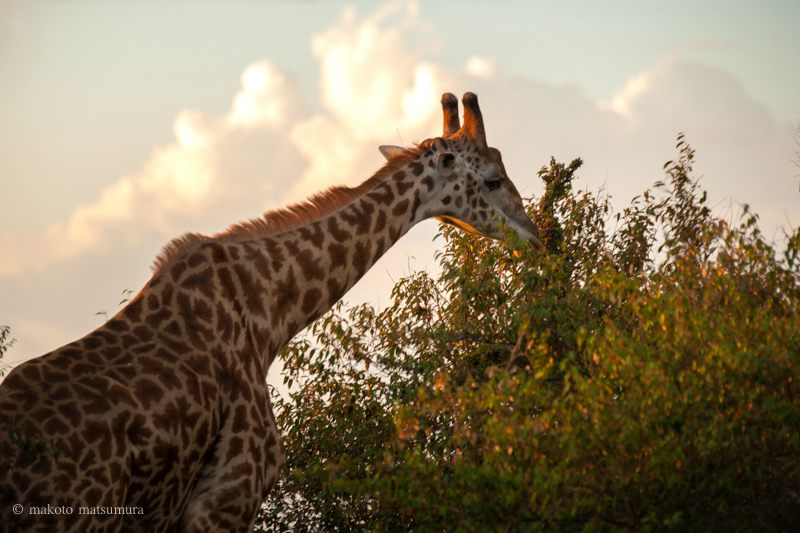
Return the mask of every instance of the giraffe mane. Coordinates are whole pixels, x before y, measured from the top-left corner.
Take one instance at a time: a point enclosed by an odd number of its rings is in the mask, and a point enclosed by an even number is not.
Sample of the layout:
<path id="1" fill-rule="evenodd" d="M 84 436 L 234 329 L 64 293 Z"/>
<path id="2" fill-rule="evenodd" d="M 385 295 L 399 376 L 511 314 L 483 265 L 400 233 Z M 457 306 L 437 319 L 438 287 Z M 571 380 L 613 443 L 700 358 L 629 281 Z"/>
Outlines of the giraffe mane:
<path id="1" fill-rule="evenodd" d="M 160 273 L 171 261 L 196 244 L 211 242 L 236 242 L 273 235 L 302 226 L 307 223 L 333 213 L 374 189 L 389 176 L 415 158 L 428 147 L 428 142 L 423 142 L 395 155 L 369 179 L 354 188 L 343 186 L 334 186 L 315 194 L 304 200 L 289 206 L 268 211 L 260 217 L 234 224 L 224 231 L 210 236 L 190 232 L 174 239 L 164 246 L 151 267 L 154 275 Z"/>

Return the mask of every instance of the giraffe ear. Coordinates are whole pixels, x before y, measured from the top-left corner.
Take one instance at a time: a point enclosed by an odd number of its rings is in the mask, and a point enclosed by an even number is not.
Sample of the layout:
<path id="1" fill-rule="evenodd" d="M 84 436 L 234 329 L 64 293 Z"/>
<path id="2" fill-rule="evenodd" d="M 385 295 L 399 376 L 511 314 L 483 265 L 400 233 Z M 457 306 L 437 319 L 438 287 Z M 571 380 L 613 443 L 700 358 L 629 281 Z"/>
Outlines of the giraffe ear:
<path id="1" fill-rule="evenodd" d="M 405 151 L 405 148 L 399 146 L 387 145 L 379 145 L 379 150 L 384 157 L 389 160 L 394 156 Z"/>
<path id="2" fill-rule="evenodd" d="M 440 152 L 437 157 L 437 165 L 439 174 L 444 177 L 450 177 L 454 173 L 455 169 L 455 155 L 450 152 Z"/>

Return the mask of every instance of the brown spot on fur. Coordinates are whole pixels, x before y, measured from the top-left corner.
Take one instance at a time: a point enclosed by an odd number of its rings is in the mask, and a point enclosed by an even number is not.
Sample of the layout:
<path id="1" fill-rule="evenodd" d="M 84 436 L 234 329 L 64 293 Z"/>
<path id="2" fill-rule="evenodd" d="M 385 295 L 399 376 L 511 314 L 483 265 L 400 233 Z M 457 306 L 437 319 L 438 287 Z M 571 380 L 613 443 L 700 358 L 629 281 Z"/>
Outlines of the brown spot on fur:
<path id="1" fill-rule="evenodd" d="M 194 299 L 192 303 L 192 316 L 199 321 L 206 323 L 211 323 L 213 316 L 213 312 L 211 307 L 206 301 L 199 299 Z"/>
<path id="2" fill-rule="evenodd" d="M 377 261 L 381 257 L 385 251 L 385 242 L 384 237 L 380 237 L 376 242 L 376 250 L 373 259 L 373 263 Z"/>
<path id="3" fill-rule="evenodd" d="M 44 428 L 45 433 L 50 436 L 55 435 L 59 435 L 64 434 L 69 432 L 72 428 L 68 425 L 61 419 L 57 417 L 53 417 L 45 423 Z M 45 461 L 45 463 L 49 464 L 49 461 Z"/>
<path id="4" fill-rule="evenodd" d="M 390 226 L 389 231 L 389 235 L 392 242 L 395 242 L 400 238 L 401 234 L 401 230 L 402 226 L 398 225 L 399 226 Z"/>
<path id="5" fill-rule="evenodd" d="M 359 276 L 364 273 L 370 264 L 372 243 L 369 241 L 363 242 L 365 243 L 356 242 L 353 257 L 353 264 Z"/>
<path id="6" fill-rule="evenodd" d="M 398 192 L 398 196 L 403 196 L 409 189 L 413 187 L 414 184 L 410 182 L 398 182 L 396 185 Z"/>
<path id="7" fill-rule="evenodd" d="M 272 270 L 270 269 L 267 255 L 261 247 L 249 244 L 244 246 L 244 256 L 247 263 L 254 267 L 259 276 L 265 280 L 270 280 L 271 278 Z M 278 259 L 282 258 L 282 253 L 278 250 Z"/>
<path id="8" fill-rule="evenodd" d="M 345 267 L 347 263 L 347 248 L 342 245 L 334 243 L 330 243 L 327 249 L 329 256 L 331 260 L 330 269 L 332 270 L 339 267 Z"/>
<path id="9" fill-rule="evenodd" d="M 299 244 L 297 240 L 285 240 L 283 244 L 286 248 L 290 257 L 293 257 L 297 255 L 299 251 Z"/>
<path id="10" fill-rule="evenodd" d="M 123 312 L 123 316 L 132 323 L 139 322 L 141 318 L 142 309 L 143 305 L 141 297 L 137 297 L 127 305 Z"/>
<path id="11" fill-rule="evenodd" d="M 134 384 L 133 389 L 134 394 L 141 404 L 146 410 L 150 410 L 153 404 L 160 402 L 163 396 L 164 392 L 161 387 L 154 382 L 144 376 Z"/>
<path id="12" fill-rule="evenodd" d="M 220 340 L 225 344 L 229 343 L 232 335 L 233 326 L 233 322 L 231 317 L 221 302 L 217 302 L 216 311 L 217 322 L 216 325 L 216 332 Z"/>
<path id="13" fill-rule="evenodd" d="M 119 337 L 118 333 L 107 331 L 104 329 L 99 329 L 94 332 L 93 335 L 101 338 L 103 342 L 109 345 L 115 345 L 119 344 Z"/>
<path id="14" fill-rule="evenodd" d="M 125 437 L 128 422 L 132 416 L 131 412 L 126 411 L 122 411 L 112 419 L 111 424 L 112 435 L 116 449 L 116 457 L 123 457 L 127 451 L 127 443 Z"/>
<path id="15" fill-rule="evenodd" d="M 230 429 L 235 433 L 241 433 L 245 431 L 249 428 L 249 424 L 248 420 L 246 407 L 244 405 L 240 405 L 236 407 L 232 428 Z"/>
<path id="16" fill-rule="evenodd" d="M 234 281 L 230 269 L 226 267 L 221 267 L 216 272 L 218 278 L 219 278 L 221 286 L 227 297 L 238 311 L 242 310 L 237 298 L 238 292 Z"/>
<path id="17" fill-rule="evenodd" d="M 376 220 L 375 225 L 374 232 L 377 233 L 381 232 L 384 228 L 387 220 L 387 216 L 385 212 L 381 210 L 382 211 L 378 211 Z"/>
<path id="18" fill-rule="evenodd" d="M 332 237 L 338 242 L 342 242 L 351 236 L 350 233 L 340 228 L 337 220 L 334 216 L 328 219 L 328 230 Z"/>
<path id="19" fill-rule="evenodd" d="M 170 276 L 173 281 L 177 281 L 183 273 L 188 267 L 186 263 L 182 261 L 179 261 L 173 265 L 173 266 L 170 270 Z"/>
<path id="20" fill-rule="evenodd" d="M 201 271 L 193 273 L 185 277 L 180 284 L 181 287 L 190 291 L 198 291 L 208 298 L 213 300 L 214 294 L 213 270 L 210 266 Z"/>
<path id="21" fill-rule="evenodd" d="M 344 295 L 345 289 L 347 282 L 343 283 L 339 283 L 337 279 L 332 277 L 327 280 L 326 284 L 328 291 L 329 298 L 328 299 L 328 304 L 329 306 L 337 302 Z"/>
<path id="22" fill-rule="evenodd" d="M 93 350 L 98 348 L 104 344 L 102 340 L 98 337 L 100 336 L 93 333 L 82 340 L 83 347 L 87 350 Z"/>
<path id="23" fill-rule="evenodd" d="M 267 254 L 272 262 L 272 269 L 276 272 L 280 271 L 283 265 L 284 260 L 285 260 L 281 246 L 274 240 L 269 238 L 261 240 L 267 250 Z"/>
<path id="24" fill-rule="evenodd" d="M 172 297 L 174 293 L 174 285 L 171 283 L 167 283 L 164 287 L 161 292 L 162 305 L 167 306 L 171 305 L 172 301 Z"/>
<path id="25" fill-rule="evenodd" d="M 322 230 L 319 222 L 315 222 L 309 227 L 301 227 L 299 231 L 302 239 L 311 244 L 316 248 L 320 248 L 324 242 L 325 236 Z"/>
<path id="26" fill-rule="evenodd" d="M 189 257 L 187 261 L 190 268 L 195 268 L 201 264 L 205 263 L 207 261 L 207 257 L 203 253 L 199 252 L 195 252 Z"/>
<path id="27" fill-rule="evenodd" d="M 82 415 L 75 402 L 71 401 L 61 403 L 57 408 L 57 411 L 61 417 L 67 420 L 70 425 L 77 428 L 82 419 Z"/>
<path id="28" fill-rule="evenodd" d="M 220 477 L 220 482 L 224 483 L 236 480 L 249 480 L 253 472 L 253 467 L 249 462 L 245 462 L 231 468 L 224 475 Z M 231 442 L 231 449 L 235 446 L 235 450 L 229 450 L 226 456 L 229 461 L 243 453 L 243 440 L 236 437 L 236 443 Z M 237 493 L 232 490 L 230 495 L 224 495 L 225 499 L 232 499 Z M 244 515 L 244 511 L 238 509 L 236 514 Z M 218 525 L 225 524 L 221 520 Z M 231 524 L 227 527 L 232 528 L 234 524 Z M 250 489 L 249 485 L 246 489 Z"/>
<path id="29" fill-rule="evenodd" d="M 417 211 L 419 207 L 421 204 L 421 198 L 420 191 L 416 189 L 414 196 L 414 202 L 411 208 L 412 218 L 412 220 L 416 220 Z"/>
<path id="30" fill-rule="evenodd" d="M 276 282 L 276 299 L 274 304 L 270 310 L 272 325 L 275 326 L 283 321 L 286 315 L 293 306 L 297 304 L 300 294 L 300 290 L 295 277 L 293 268 L 290 267 L 284 280 Z"/>
<path id="31" fill-rule="evenodd" d="M 371 220 L 371 216 L 375 209 L 374 206 L 366 202 L 362 199 L 356 204 L 352 205 L 345 211 L 340 214 L 341 219 L 356 229 L 356 235 L 362 235 L 370 231 Z"/>
<path id="32" fill-rule="evenodd" d="M 27 366 L 23 368 L 22 367 L 21 372 L 24 377 L 30 381 L 37 382 L 41 380 L 41 373 L 38 366 Z"/>
<path id="33" fill-rule="evenodd" d="M 180 337 L 182 334 L 182 329 L 180 324 L 177 320 L 173 320 L 167 324 L 163 329 L 164 332 L 175 337 Z"/>
<path id="34" fill-rule="evenodd" d="M 372 199 L 381 205 L 390 205 L 395 197 L 393 192 L 391 188 L 388 183 L 384 183 L 374 191 L 368 194 L 367 197 Z"/>
<path id="35" fill-rule="evenodd" d="M 110 428 L 107 422 L 95 420 L 86 421 L 81 435 L 87 441 L 92 443 L 94 448 L 98 450 L 100 455 L 101 460 L 106 461 L 111 458 L 112 447 L 112 438 Z M 81 467 L 84 471 L 89 467 L 94 466 L 94 459 L 90 463 Z"/>
<path id="36" fill-rule="evenodd" d="M 147 325 L 154 329 L 158 329 L 162 323 L 172 317 L 171 311 L 167 308 L 161 308 L 158 312 L 150 314 L 145 320 Z"/>
<path id="37" fill-rule="evenodd" d="M 152 339 L 152 332 L 149 328 L 140 325 L 133 329 L 133 333 L 140 342 L 146 342 Z"/>
<path id="38" fill-rule="evenodd" d="M 403 215 L 408 210 L 410 203 L 408 199 L 405 199 L 400 202 L 398 202 L 392 210 L 392 214 L 396 217 Z"/>
<path id="39" fill-rule="evenodd" d="M 301 309 L 303 313 L 309 314 L 317 308 L 322 296 L 322 292 L 317 288 L 313 288 L 308 290 L 304 296 L 302 305 Z"/>
<path id="40" fill-rule="evenodd" d="M 212 262 L 215 264 L 219 264 L 224 263 L 228 261 L 228 257 L 226 253 L 225 247 L 219 243 L 215 242 L 206 243 L 201 246 L 201 249 L 205 250 L 210 252 Z"/>
<path id="41" fill-rule="evenodd" d="M 305 250 L 297 254 L 297 264 L 299 265 L 304 278 L 308 281 L 313 280 L 320 280 L 324 279 L 325 273 L 321 265 L 320 258 L 315 256 L 310 250 Z"/>
<path id="42" fill-rule="evenodd" d="M 243 450 L 244 444 L 243 440 L 239 436 L 234 436 L 230 439 L 225 459 L 226 463 L 230 463 L 233 459 L 241 455 Z"/>
<path id="43" fill-rule="evenodd" d="M 125 321 L 117 318 L 113 318 L 106 323 L 106 327 L 112 331 L 116 333 L 120 333 L 124 331 L 128 331 L 128 323 Z"/>
<path id="44" fill-rule="evenodd" d="M 234 271 L 240 283 L 245 301 L 249 311 L 255 315 L 265 317 L 266 315 L 262 300 L 262 296 L 264 289 L 260 281 L 255 279 L 251 273 L 242 265 L 236 264 L 234 267 Z"/>

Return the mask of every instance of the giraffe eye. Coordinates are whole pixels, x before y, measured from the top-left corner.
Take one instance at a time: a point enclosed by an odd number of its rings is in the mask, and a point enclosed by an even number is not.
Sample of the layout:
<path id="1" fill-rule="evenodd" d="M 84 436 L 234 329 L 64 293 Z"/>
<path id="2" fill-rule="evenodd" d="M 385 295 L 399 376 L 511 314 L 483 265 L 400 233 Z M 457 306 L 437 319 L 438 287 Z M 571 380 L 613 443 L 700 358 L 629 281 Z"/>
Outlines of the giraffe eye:
<path id="1" fill-rule="evenodd" d="M 485 183 L 489 191 L 493 191 L 496 190 L 501 187 L 505 178 L 501 177 L 496 179 L 486 180 Z"/>

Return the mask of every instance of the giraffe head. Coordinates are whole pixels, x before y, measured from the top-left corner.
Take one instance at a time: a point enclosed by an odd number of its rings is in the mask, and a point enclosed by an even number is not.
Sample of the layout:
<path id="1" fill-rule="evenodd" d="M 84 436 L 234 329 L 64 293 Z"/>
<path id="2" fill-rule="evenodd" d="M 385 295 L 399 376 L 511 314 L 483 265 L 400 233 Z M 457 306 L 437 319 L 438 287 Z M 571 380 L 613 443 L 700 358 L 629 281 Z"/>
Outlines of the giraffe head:
<path id="1" fill-rule="evenodd" d="M 501 220 L 539 250 L 544 248 L 536 225 L 526 214 L 520 195 L 506 173 L 500 151 L 487 145 L 483 121 L 476 94 L 469 92 L 463 96 L 464 124 L 459 126 L 457 98 L 449 92 L 442 96 L 444 123 L 443 136 L 424 141 L 417 146 L 420 153 L 431 155 L 427 165 L 433 176 L 433 187 L 429 187 L 421 212 L 425 219 L 432 217 L 469 233 L 502 240 Z M 380 150 L 387 159 L 409 152 L 405 148 L 393 146 L 381 146 Z"/>

